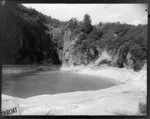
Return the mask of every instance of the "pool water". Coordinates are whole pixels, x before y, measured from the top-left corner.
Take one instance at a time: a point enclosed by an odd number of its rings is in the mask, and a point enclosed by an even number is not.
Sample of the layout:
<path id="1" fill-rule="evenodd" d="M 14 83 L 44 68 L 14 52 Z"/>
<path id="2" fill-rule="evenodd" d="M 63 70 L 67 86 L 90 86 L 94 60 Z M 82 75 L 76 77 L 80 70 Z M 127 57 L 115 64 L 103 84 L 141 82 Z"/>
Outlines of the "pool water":
<path id="1" fill-rule="evenodd" d="M 6 94 L 6 95 L 18 97 L 23 98 L 27 98 L 33 96 L 48 94 L 66 93 L 67 92 L 81 91 L 98 90 L 106 88 L 117 85 L 117 83 L 106 78 L 102 77 L 93 76 L 89 75 L 76 73 L 65 71 L 46 71 L 48 72 L 34 73 L 19 75 L 3 75 L 2 78 L 2 94 Z"/>

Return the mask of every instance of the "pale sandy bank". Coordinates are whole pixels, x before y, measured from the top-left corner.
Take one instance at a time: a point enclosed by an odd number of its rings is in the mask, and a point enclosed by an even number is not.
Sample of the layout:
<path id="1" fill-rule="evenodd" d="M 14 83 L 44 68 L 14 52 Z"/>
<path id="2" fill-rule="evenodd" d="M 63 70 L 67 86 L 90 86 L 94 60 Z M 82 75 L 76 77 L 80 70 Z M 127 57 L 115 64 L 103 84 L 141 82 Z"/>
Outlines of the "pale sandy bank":
<path id="1" fill-rule="evenodd" d="M 147 79 L 146 70 L 142 70 L 139 72 L 135 72 L 131 70 L 127 69 L 122 69 L 110 67 L 107 67 L 94 71 L 90 69 L 82 70 L 78 70 L 78 73 L 85 73 L 88 75 L 96 75 L 114 78 L 124 83 L 106 89 L 94 91 L 83 91 L 67 93 L 50 95 L 44 95 L 36 96 L 25 99 L 23 99 L 2 95 L 2 108 L 11 103 L 16 103 L 20 105 L 22 115 L 142 115 L 140 106 L 142 103 L 142 105 L 146 104 L 147 88 L 146 89 Z"/>

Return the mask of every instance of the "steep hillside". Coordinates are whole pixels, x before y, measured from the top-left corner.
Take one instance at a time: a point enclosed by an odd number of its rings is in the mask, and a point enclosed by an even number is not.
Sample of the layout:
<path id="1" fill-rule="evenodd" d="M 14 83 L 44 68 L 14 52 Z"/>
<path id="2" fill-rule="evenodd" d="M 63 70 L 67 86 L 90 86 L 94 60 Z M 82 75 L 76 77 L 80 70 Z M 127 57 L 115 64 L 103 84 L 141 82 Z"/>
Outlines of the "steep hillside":
<path id="1" fill-rule="evenodd" d="M 147 61 L 147 25 L 141 25 L 135 26 L 126 24 L 114 23 L 103 23 L 101 22 L 97 25 L 93 26 L 91 23 L 91 19 L 89 15 L 85 14 L 83 21 L 78 21 L 77 19 L 73 18 L 68 21 L 64 22 L 52 18 L 42 14 L 33 9 L 29 9 L 21 5 L 17 5 L 10 2 L 8 4 L 7 1 L 5 5 L 0 4 L 0 11 L 1 16 L 0 18 L 2 29 L 1 28 L 2 43 L 3 41 L 2 47 L 5 52 L 3 55 L 3 63 L 8 64 L 35 64 L 33 63 L 41 64 L 45 63 L 58 64 L 62 64 L 66 66 L 88 65 L 99 66 L 105 64 L 121 68 L 124 67 L 132 68 L 135 70 L 140 70 L 144 65 Z"/>
<path id="2" fill-rule="evenodd" d="M 98 26 L 93 26 L 93 30 L 89 33 L 88 34 L 82 31 L 76 34 L 70 30 L 66 31 L 64 37 L 64 61 L 65 65 L 80 65 L 82 64 L 87 65 L 92 64 L 98 66 L 102 64 L 107 64 L 112 66 L 116 66 L 121 68 L 124 67 L 135 68 L 133 69 L 138 70 L 142 68 L 146 62 L 147 56 L 147 26 L 145 25 L 134 26 L 125 24 L 115 23 L 105 23 L 107 24 L 96 25 Z"/>
<path id="3" fill-rule="evenodd" d="M 1 13 L 2 39 L 2 44 L 3 42 L 2 48 L 5 53 L 3 53 L 3 58 L 4 64 L 26 64 L 41 63 L 44 61 L 55 64 L 60 64 L 59 58 L 55 48 L 51 37 L 50 30 L 47 24 L 52 25 L 57 24 L 59 23 L 56 23 L 46 16 L 40 13 L 33 9 L 27 9 L 26 7 L 9 2 L 7 3 L 6 1 L 6 4 L 0 6 L 1 10 L 0 9 Z"/>

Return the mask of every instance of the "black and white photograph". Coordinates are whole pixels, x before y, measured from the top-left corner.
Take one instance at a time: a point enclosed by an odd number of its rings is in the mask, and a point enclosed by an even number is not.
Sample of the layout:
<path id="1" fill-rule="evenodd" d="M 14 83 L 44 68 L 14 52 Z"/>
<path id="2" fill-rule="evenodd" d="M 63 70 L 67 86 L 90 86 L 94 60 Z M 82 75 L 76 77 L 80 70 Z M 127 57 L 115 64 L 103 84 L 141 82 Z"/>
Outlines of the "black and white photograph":
<path id="1" fill-rule="evenodd" d="M 4 1 L 0 1 L 0 24 L 1 42 L 0 46 L 2 50 L 1 61 L 2 59 L 1 104 L 1 116 L 34 115 L 44 116 L 59 115 L 79 115 L 102 116 L 106 115 L 111 116 L 143 116 L 147 115 L 147 73 L 148 31 L 148 4 L 141 3 L 115 4 L 111 3 L 107 4 L 102 3 L 92 4 L 80 3 L 76 4 L 68 3 L 21 3 Z"/>

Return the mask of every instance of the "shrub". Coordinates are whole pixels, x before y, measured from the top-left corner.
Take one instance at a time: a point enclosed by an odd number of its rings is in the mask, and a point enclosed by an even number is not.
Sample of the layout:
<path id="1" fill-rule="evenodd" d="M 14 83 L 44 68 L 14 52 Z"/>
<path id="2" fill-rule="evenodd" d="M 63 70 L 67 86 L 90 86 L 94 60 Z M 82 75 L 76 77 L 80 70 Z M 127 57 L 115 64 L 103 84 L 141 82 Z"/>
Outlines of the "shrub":
<path id="1" fill-rule="evenodd" d="M 102 60 L 99 64 L 99 65 L 104 64 L 111 65 L 111 61 L 110 61 L 106 59 Z"/>
<path id="2" fill-rule="evenodd" d="M 144 64 L 143 61 L 135 60 L 134 63 L 133 69 L 136 71 L 141 70 L 141 68 L 142 68 Z"/>
<path id="3" fill-rule="evenodd" d="M 139 106 L 139 113 L 146 115 L 147 111 L 147 105 L 144 103 L 140 103 Z"/>

